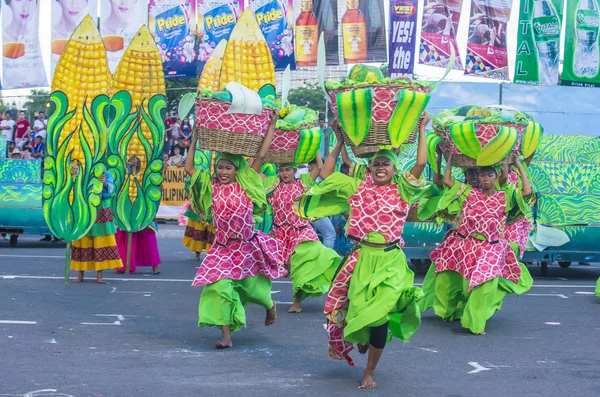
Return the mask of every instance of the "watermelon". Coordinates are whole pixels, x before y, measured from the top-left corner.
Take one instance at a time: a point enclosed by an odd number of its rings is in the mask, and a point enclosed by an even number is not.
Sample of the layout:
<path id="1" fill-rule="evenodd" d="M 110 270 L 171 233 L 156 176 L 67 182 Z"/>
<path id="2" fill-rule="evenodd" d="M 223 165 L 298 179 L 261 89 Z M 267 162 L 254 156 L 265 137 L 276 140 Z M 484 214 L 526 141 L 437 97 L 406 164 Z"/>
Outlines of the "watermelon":
<path id="1" fill-rule="evenodd" d="M 523 132 L 522 144 L 521 149 L 523 154 L 526 159 L 533 154 L 537 149 L 539 145 L 541 138 L 543 134 L 543 127 L 539 123 L 535 122 L 529 122 L 529 123 Z"/>
<path id="2" fill-rule="evenodd" d="M 494 117 L 503 123 L 516 123 L 517 121 L 514 112 L 506 110 L 503 110 Z"/>
<path id="3" fill-rule="evenodd" d="M 316 157 L 318 150 L 319 150 L 322 138 L 322 133 L 320 128 L 316 127 L 309 129 L 304 129 L 300 130 L 300 139 L 296 153 L 295 160 L 296 164 L 304 164 L 309 162 Z"/>
<path id="4" fill-rule="evenodd" d="M 463 105 L 456 110 L 455 115 L 455 116 L 459 116 L 466 117 L 468 112 L 475 106 L 473 105 Z"/>
<path id="5" fill-rule="evenodd" d="M 291 124 L 295 124 L 303 120 L 307 113 L 305 109 L 298 107 L 291 111 L 283 120 L 287 123 Z"/>
<path id="6" fill-rule="evenodd" d="M 399 90 L 393 99 L 398 101 L 388 124 L 388 133 L 393 147 L 398 147 L 407 140 L 425 109 L 431 96 L 427 93 L 405 90 Z"/>
<path id="7" fill-rule="evenodd" d="M 473 159 L 477 159 L 482 149 L 481 144 L 477 138 L 476 133 L 476 125 L 473 123 L 464 122 L 460 123 L 451 124 L 449 128 L 449 134 L 452 141 L 458 150 L 465 155 Z"/>
<path id="8" fill-rule="evenodd" d="M 274 100 L 276 96 L 276 90 L 274 86 L 270 84 L 266 84 L 258 91 L 258 95 L 263 99 Z"/>
<path id="9" fill-rule="evenodd" d="M 485 119 L 491 117 L 491 112 L 486 108 L 477 107 L 473 106 L 466 114 L 466 118 L 479 119 Z"/>
<path id="10" fill-rule="evenodd" d="M 499 126 L 497 135 L 481 150 L 476 159 L 477 166 L 492 166 L 504 160 L 512 150 L 518 141 L 518 131 L 516 128 L 503 126 Z"/>
<path id="11" fill-rule="evenodd" d="M 372 124 L 372 100 L 373 94 L 370 88 L 341 92 L 336 95 L 336 101 L 338 108 L 338 117 L 340 124 L 353 144 L 357 146 L 365 139 L 368 134 Z"/>
<path id="12" fill-rule="evenodd" d="M 384 79 L 383 73 L 381 71 L 378 67 L 371 66 L 359 64 L 360 65 L 354 65 L 350 70 L 348 78 L 351 80 L 359 82 L 375 83 L 380 81 Z"/>

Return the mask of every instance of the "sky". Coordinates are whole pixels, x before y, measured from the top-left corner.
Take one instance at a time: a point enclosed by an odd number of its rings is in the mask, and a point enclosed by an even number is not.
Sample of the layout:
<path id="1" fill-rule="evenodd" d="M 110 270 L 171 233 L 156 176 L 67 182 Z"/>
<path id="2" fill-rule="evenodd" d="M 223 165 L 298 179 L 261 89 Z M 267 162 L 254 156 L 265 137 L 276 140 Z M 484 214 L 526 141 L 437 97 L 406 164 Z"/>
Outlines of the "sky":
<path id="1" fill-rule="evenodd" d="M 40 41 L 47 75 L 50 76 L 50 33 L 51 29 L 50 16 L 50 9 L 51 2 L 56 0 L 38 0 L 40 3 Z M 509 65 L 511 69 L 515 62 L 516 40 L 517 23 L 519 10 L 519 0 L 513 0 L 511 18 L 508 24 L 508 45 Z M 471 0 L 463 0 L 463 10 L 461 14 L 461 20 L 460 27 L 457 37 L 459 45 L 459 50 L 464 61 L 468 28 L 468 20 Z M 443 69 L 424 66 L 416 64 L 415 69 L 416 74 L 422 78 L 436 79 L 442 76 L 444 71 Z M 17 103 L 21 103 L 25 101 L 25 97 L 29 92 L 28 88 L 21 90 L 4 90 L 2 94 L 6 101 L 14 99 Z M 452 71 L 447 79 L 458 81 L 480 81 L 494 83 L 499 83 L 496 81 L 466 76 L 460 71 Z M 419 0 L 421 13 L 422 11 L 423 0 Z M 417 38 L 420 33 L 420 28 L 417 32 Z M 510 74 L 512 77 L 512 68 Z"/>

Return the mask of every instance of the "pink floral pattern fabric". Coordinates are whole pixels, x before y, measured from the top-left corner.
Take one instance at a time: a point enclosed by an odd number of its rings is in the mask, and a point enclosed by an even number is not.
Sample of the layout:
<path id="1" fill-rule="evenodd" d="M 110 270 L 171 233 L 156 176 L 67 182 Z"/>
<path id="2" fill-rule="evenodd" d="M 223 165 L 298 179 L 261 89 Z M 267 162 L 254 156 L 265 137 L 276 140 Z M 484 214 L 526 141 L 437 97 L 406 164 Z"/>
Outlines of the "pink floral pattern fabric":
<path id="1" fill-rule="evenodd" d="M 193 281 L 192 286 L 200 286 L 212 283 L 225 278 L 236 280 L 252 277 L 260 274 L 272 280 L 286 275 L 288 271 L 284 268 L 281 254 L 282 248 L 278 241 L 255 229 L 252 213 L 253 207 L 252 201 L 237 182 L 224 185 L 212 178 L 213 196 L 211 206 L 215 231 L 215 242 L 202 262 Z"/>
<path id="2" fill-rule="evenodd" d="M 521 274 L 521 270 L 517 259 L 504 236 L 504 225 L 507 217 L 505 213 L 506 203 L 505 192 L 499 191 L 490 197 L 485 196 L 479 189 L 470 189 L 467 198 L 463 204 L 460 223 L 457 229 L 451 233 L 448 233 L 445 239 L 430 255 L 431 260 L 436 264 L 436 273 L 449 270 L 456 271 L 469 281 L 469 290 L 488 281 L 497 277 L 502 277 L 516 284 Z M 487 242 L 473 236 L 480 234 L 486 237 Z"/>
<path id="3" fill-rule="evenodd" d="M 510 242 L 514 242 L 519 246 L 520 252 L 520 258 L 521 260 L 525 251 L 527 242 L 529 238 L 529 233 L 532 227 L 531 223 L 525 216 L 514 223 L 505 227 L 505 238 Z M 518 173 L 511 169 L 508 175 L 507 182 L 519 188 L 519 177 Z"/>

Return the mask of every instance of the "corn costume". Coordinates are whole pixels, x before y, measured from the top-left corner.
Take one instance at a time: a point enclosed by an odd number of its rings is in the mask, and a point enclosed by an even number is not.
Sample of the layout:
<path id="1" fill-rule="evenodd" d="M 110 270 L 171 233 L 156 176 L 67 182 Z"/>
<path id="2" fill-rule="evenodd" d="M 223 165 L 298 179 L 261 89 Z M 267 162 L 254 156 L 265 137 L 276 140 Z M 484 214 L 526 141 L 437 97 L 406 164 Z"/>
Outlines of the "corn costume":
<path id="1" fill-rule="evenodd" d="M 241 156 L 221 153 L 217 160 L 226 159 L 233 163 L 237 169 L 236 181 L 228 184 L 223 184 L 204 170 L 197 170 L 190 180 L 190 201 L 193 208 L 207 218 L 215 226 L 215 240 L 199 268 L 191 286 L 204 286 L 199 303 L 199 327 L 210 326 L 230 326 L 232 332 L 239 330 L 246 322 L 244 306 L 250 304 L 258 304 L 269 310 L 274 306 L 271 296 L 271 280 L 287 275 L 281 255 L 282 248 L 278 241 L 255 229 L 255 225 L 267 204 L 261 177 L 248 164 Z"/>

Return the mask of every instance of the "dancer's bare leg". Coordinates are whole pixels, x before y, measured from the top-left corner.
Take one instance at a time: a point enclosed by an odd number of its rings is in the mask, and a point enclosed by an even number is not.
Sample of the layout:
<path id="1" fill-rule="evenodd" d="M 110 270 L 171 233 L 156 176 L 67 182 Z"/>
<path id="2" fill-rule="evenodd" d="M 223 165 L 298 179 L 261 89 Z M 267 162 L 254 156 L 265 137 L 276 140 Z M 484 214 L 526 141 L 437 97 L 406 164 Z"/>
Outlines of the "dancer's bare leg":
<path id="1" fill-rule="evenodd" d="M 153 274 L 157 274 L 156 275 L 161 273 L 161 272 L 158 268 L 158 266 L 153 266 L 152 268 Z"/>
<path id="2" fill-rule="evenodd" d="M 376 368 L 384 349 L 378 349 L 369 344 L 367 366 L 363 374 L 363 377 L 359 388 L 366 389 L 371 389 L 376 388 L 376 384 L 373 377 Z"/>
<path id="3" fill-rule="evenodd" d="M 230 326 L 221 326 L 221 330 L 223 334 L 223 338 L 215 343 L 215 348 L 220 349 L 230 348 L 233 347 L 230 329 Z"/>
<path id="4" fill-rule="evenodd" d="M 294 298 L 294 302 L 293 304 L 288 311 L 290 313 L 299 313 L 302 311 L 301 302 L 301 295 L 302 291 L 300 290 L 295 294 Z"/>
<path id="5" fill-rule="evenodd" d="M 99 283 L 104 284 L 107 282 L 103 280 L 102 274 L 102 270 L 97 272 L 97 277 L 96 282 Z"/>
<path id="6" fill-rule="evenodd" d="M 273 301 L 273 305 L 271 309 L 267 309 L 266 314 L 265 322 L 265 326 L 269 326 L 275 323 L 277 317 L 276 306 L 275 301 Z"/>
<path id="7" fill-rule="evenodd" d="M 195 256 L 193 260 L 200 260 L 200 252 L 195 252 Z"/>
<path id="8" fill-rule="evenodd" d="M 78 277 L 74 280 L 72 281 L 76 283 L 77 283 L 85 281 L 84 280 L 84 271 L 79 271 L 79 273 Z"/>

